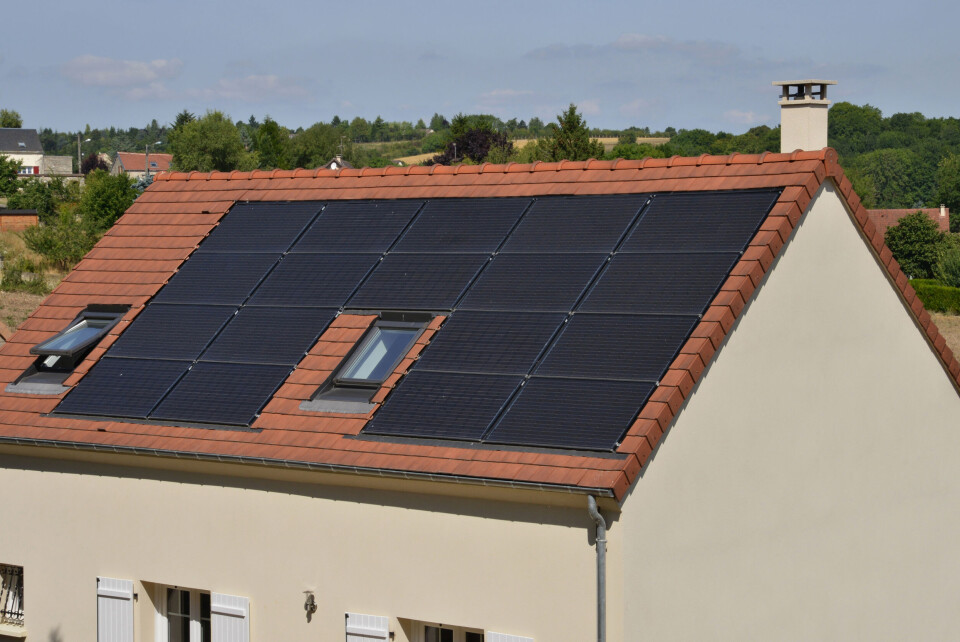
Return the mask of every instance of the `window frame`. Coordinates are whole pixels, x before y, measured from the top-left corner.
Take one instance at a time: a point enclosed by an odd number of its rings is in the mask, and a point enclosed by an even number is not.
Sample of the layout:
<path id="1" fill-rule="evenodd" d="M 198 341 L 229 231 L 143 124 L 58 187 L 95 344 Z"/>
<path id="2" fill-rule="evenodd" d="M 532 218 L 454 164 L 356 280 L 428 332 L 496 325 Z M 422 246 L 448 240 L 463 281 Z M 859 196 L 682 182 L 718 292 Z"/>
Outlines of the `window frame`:
<path id="1" fill-rule="evenodd" d="M 38 370 L 55 371 L 73 370 L 78 362 L 115 327 L 129 308 L 123 305 L 121 310 L 116 306 L 100 306 L 90 305 L 68 324 L 65 328 L 52 337 L 30 348 L 30 353 L 39 357 L 37 365 Z M 97 333 L 69 348 L 49 348 L 45 347 L 78 330 L 90 321 L 104 322 L 104 326 L 97 328 Z M 66 357 L 67 366 L 61 365 L 59 358 L 55 364 L 45 364 L 49 357 Z"/>
<path id="2" fill-rule="evenodd" d="M 351 388 L 378 389 L 388 377 L 392 374 L 396 367 L 405 357 L 426 328 L 426 323 L 414 321 L 396 321 L 381 318 L 374 322 L 368 329 L 340 365 L 334 375 L 332 382 L 333 387 Z M 344 372 L 349 370 L 362 360 L 367 350 L 373 347 L 374 342 L 381 330 L 403 330 L 410 331 L 411 335 L 402 350 L 398 351 L 396 357 L 386 370 L 386 374 L 379 378 L 356 378 L 341 376 Z"/>
<path id="3" fill-rule="evenodd" d="M 159 642 L 168 642 L 172 631 L 171 622 L 171 617 L 178 618 L 186 617 L 188 622 L 188 639 L 184 642 L 203 642 L 203 621 L 207 624 L 207 637 L 212 639 L 212 593 L 206 590 L 192 589 L 178 586 L 158 584 L 155 589 L 157 626 L 155 630 L 155 639 Z M 169 597 L 171 591 L 187 595 L 189 607 L 189 613 L 172 612 Z M 202 596 L 207 596 L 207 608 L 205 614 L 202 606 Z"/>

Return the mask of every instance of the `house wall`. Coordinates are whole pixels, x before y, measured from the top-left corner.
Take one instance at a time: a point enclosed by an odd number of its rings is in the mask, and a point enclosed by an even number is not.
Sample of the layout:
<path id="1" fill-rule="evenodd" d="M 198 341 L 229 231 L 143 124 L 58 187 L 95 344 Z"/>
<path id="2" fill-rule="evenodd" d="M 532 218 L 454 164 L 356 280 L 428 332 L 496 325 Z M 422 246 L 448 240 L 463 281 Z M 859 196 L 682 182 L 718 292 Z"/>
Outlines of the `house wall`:
<path id="1" fill-rule="evenodd" d="M 39 153 L 28 153 L 2 152 L 2 155 L 6 155 L 9 159 L 20 162 L 23 168 L 32 167 L 42 168 L 43 164 L 43 154 Z"/>
<path id="2" fill-rule="evenodd" d="M 627 640 L 906 640 L 953 639 L 960 628 L 956 597 L 960 592 L 960 474 L 960 397 L 828 182 L 819 193 L 764 284 L 693 393 L 625 503 L 617 535 L 624 549 L 623 620 Z"/>
<path id="3" fill-rule="evenodd" d="M 70 642 L 96 640 L 96 576 L 135 580 L 137 642 L 151 642 L 154 628 L 153 582 L 249 597 L 251 606 L 251 641 L 344 640 L 344 612 L 389 616 L 398 642 L 407 640 L 397 617 L 534 637 L 538 641 L 589 640 L 595 632 L 595 555 L 590 536 L 592 529 L 584 497 L 540 492 L 527 497 L 555 503 L 539 506 L 503 498 L 524 492 L 431 483 L 411 486 L 403 481 L 376 480 L 367 488 L 332 485 L 369 480 L 353 475 L 299 473 L 276 479 L 246 479 L 225 474 L 224 466 L 195 462 L 178 471 L 19 456 L 23 449 L 8 447 L 0 455 L 0 487 L 3 491 L 3 524 L 0 528 L 0 562 L 25 566 L 26 628 L 30 639 Z M 306 590 L 314 590 L 319 609 L 308 624 L 303 607 Z M 463 488 L 459 495 L 427 495 L 419 489 Z"/>

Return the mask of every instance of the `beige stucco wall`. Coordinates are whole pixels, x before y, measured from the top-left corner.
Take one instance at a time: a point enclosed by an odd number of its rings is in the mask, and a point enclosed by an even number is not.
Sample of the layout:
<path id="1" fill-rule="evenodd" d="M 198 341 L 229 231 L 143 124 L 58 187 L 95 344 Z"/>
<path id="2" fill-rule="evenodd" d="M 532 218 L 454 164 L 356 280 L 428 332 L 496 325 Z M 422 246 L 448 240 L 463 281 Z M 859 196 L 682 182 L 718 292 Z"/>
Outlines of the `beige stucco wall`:
<path id="1" fill-rule="evenodd" d="M 88 641 L 96 639 L 96 576 L 136 580 L 138 642 L 151 642 L 153 626 L 152 582 L 250 597 L 252 640 L 344 640 L 344 612 L 390 616 L 399 642 L 406 637 L 395 619 L 400 617 L 531 636 L 538 641 L 590 639 L 595 629 L 595 558 L 585 498 L 556 493 L 537 493 L 436 484 L 421 485 L 450 495 L 407 492 L 403 482 L 371 481 L 348 475 L 292 474 L 283 479 L 242 479 L 206 465 L 205 473 L 110 466 L 102 463 L 25 458 L 10 446 L 0 456 L 3 525 L 0 529 L 0 562 L 25 566 L 26 627 L 31 640 Z M 307 624 L 303 604 L 306 590 L 315 590 L 319 611 Z M 327 484 L 334 476 L 340 484 L 364 481 L 370 489 Z M 553 505 L 538 506 L 527 502 L 538 496 Z M 401 491 L 377 488 L 392 483 Z M 201 464 L 177 464 L 188 470 Z"/>
<path id="2" fill-rule="evenodd" d="M 623 625 L 629 640 L 947 640 L 960 636 L 960 464 L 960 397 L 852 223 L 829 181 L 816 199 L 774 269 L 709 369 L 624 505 L 618 534 L 625 548 Z"/>

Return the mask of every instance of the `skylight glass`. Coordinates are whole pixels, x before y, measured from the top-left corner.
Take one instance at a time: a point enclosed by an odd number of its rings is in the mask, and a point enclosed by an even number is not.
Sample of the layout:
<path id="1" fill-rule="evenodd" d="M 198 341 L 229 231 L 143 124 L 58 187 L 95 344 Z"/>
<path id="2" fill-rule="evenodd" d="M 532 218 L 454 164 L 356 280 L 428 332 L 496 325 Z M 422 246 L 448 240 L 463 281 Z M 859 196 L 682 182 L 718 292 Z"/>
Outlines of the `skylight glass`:
<path id="1" fill-rule="evenodd" d="M 113 323 L 113 319 L 84 319 L 48 341 L 35 347 L 35 352 L 40 354 L 65 353 L 98 336 Z"/>
<path id="2" fill-rule="evenodd" d="M 341 372 L 340 380 L 358 382 L 379 382 L 384 380 L 407 351 L 418 333 L 418 329 L 398 329 L 375 327 L 356 354 L 349 361 Z"/>

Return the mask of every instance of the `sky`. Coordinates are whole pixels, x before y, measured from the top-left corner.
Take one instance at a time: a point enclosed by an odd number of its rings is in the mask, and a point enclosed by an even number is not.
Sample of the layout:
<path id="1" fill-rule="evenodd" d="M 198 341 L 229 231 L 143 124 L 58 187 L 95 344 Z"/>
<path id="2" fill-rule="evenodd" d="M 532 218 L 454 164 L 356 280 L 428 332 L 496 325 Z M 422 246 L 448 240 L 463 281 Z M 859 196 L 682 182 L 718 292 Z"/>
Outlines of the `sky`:
<path id="1" fill-rule="evenodd" d="M 732 3 L 702 0 L 644 1 L 639 0 L 432 2 L 258 0 L 142 2 L 138 0 L 42 1 L 4 3 L 4 36 L 0 41 L 0 107 L 19 111 L 26 127 L 73 131 L 86 127 L 141 127 L 153 120 L 169 124 L 183 108 L 197 114 L 216 108 L 239 120 L 268 115 L 291 129 L 340 116 L 429 122 L 431 114 L 490 113 L 502 118 L 553 120 L 568 104 L 575 102 L 591 127 L 699 128 L 740 134 L 755 125 L 779 123 L 777 92 L 770 81 L 809 78 L 837 80 L 829 99 L 875 105 L 886 115 L 918 111 L 927 116 L 959 116 L 960 64 L 954 39 L 960 4 L 938 2 L 749 0 Z"/>

